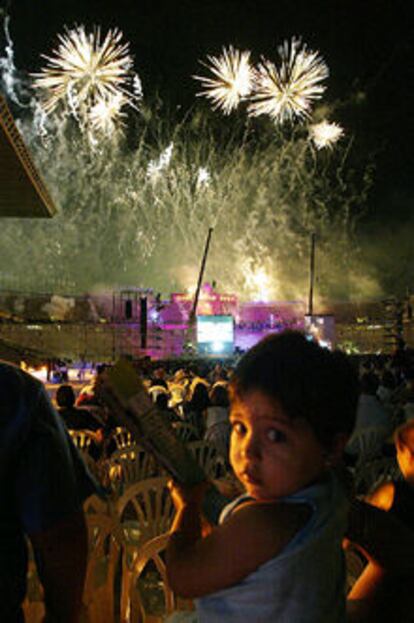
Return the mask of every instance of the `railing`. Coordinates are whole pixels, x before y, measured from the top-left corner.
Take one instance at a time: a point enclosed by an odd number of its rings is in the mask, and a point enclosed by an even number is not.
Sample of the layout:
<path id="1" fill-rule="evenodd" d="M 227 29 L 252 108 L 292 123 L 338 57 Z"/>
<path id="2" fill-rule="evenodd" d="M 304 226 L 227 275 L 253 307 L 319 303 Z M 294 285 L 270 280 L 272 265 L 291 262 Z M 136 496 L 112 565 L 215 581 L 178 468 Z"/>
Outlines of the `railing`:
<path id="1" fill-rule="evenodd" d="M 42 200 L 50 215 L 56 214 L 56 207 L 42 179 L 39 174 L 30 154 L 27 149 L 21 136 L 16 126 L 12 115 L 3 96 L 0 93 L 0 124 L 35 189 Z"/>

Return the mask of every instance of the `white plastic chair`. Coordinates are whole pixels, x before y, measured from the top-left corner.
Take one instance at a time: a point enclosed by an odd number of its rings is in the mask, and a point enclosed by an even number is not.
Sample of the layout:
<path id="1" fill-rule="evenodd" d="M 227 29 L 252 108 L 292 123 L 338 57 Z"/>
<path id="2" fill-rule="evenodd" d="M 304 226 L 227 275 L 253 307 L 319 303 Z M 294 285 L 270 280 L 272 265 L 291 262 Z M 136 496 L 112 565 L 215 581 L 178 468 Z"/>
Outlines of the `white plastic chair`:
<path id="1" fill-rule="evenodd" d="M 34 556 L 33 549 L 29 541 L 28 542 L 28 561 L 27 584 L 26 596 L 22 605 L 26 623 L 43 623 L 45 613 L 43 587 L 38 577 Z"/>
<path id="2" fill-rule="evenodd" d="M 98 436 L 94 432 L 87 430 L 68 430 L 69 433 L 74 443 L 78 449 L 85 463 L 93 475 L 100 481 L 102 476 L 101 471 L 101 463 L 99 460 L 95 460 L 91 454 L 92 447 L 96 444 L 99 446 L 100 440 Z"/>
<path id="3" fill-rule="evenodd" d="M 113 440 L 118 450 L 122 450 L 128 448 L 132 445 L 135 445 L 135 442 L 133 441 L 131 433 L 125 428 L 121 427 L 117 427 L 110 435 L 107 442 L 108 444 Z"/>
<path id="4" fill-rule="evenodd" d="M 159 473 L 159 468 L 153 456 L 137 444 L 135 444 L 115 451 L 105 463 L 105 469 L 109 486 L 116 491 L 121 494 L 125 489 L 129 485 L 148 478 L 157 476 Z"/>
<path id="5" fill-rule="evenodd" d="M 223 459 L 219 456 L 215 447 L 212 443 L 207 440 L 202 440 L 198 441 L 187 442 L 187 447 L 204 471 L 207 477 L 212 478 L 218 478 L 223 476 Z"/>
<path id="6" fill-rule="evenodd" d="M 392 480 L 399 479 L 401 475 L 397 462 L 394 457 L 380 457 L 364 463 L 360 463 L 355 471 L 354 480 L 354 487 L 358 495 L 367 495 L 375 489 L 381 484 Z"/>
<path id="7" fill-rule="evenodd" d="M 83 598 L 83 602 L 87 623 L 114 622 L 116 615 L 116 575 L 123 545 L 123 534 L 116 515 L 109 511 L 108 513 L 87 513 L 88 538 L 89 548 L 87 570 Z"/>
<path id="8" fill-rule="evenodd" d="M 177 435 L 182 441 L 186 441 L 197 440 L 199 439 L 199 435 L 197 429 L 191 423 L 182 421 L 174 422 L 172 425 Z"/>
<path id="9" fill-rule="evenodd" d="M 192 600 L 184 600 L 176 597 L 168 583 L 163 553 L 168 543 L 169 533 L 158 536 L 145 543 L 140 549 L 134 563 L 127 588 L 126 611 L 126 621 L 137 623 L 161 623 L 177 609 L 188 612 L 195 609 Z"/>
<path id="10" fill-rule="evenodd" d="M 353 434 L 347 444 L 346 449 L 347 452 L 357 457 L 357 463 L 363 463 L 379 455 L 383 444 L 389 432 L 384 428 L 368 427 Z"/>
<path id="11" fill-rule="evenodd" d="M 122 496 L 116 501 L 116 507 L 126 545 L 122 566 L 121 617 L 122 621 L 127 620 L 128 593 L 130 582 L 131 574 L 140 551 L 144 544 L 151 539 L 169 530 L 172 523 L 173 516 L 175 512 L 171 496 L 167 485 L 168 477 L 161 477 L 144 480 L 130 485 Z"/>

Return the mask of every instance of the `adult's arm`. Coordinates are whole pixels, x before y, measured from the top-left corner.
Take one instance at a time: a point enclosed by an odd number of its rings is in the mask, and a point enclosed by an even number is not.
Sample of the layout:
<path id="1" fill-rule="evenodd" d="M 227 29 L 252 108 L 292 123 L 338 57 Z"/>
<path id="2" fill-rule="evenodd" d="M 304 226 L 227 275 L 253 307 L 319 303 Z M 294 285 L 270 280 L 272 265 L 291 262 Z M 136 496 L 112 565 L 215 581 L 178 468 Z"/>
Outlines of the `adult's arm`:
<path id="1" fill-rule="evenodd" d="M 401 574 L 414 574 L 414 531 L 407 526 L 392 514 L 359 500 L 354 500 L 351 505 L 347 535 L 349 540 L 361 547 L 366 554 L 369 560 L 381 566 L 385 571 Z"/>
<path id="2" fill-rule="evenodd" d="M 33 547 L 39 577 L 43 586 L 46 615 L 45 623 L 79 623 L 81 610 L 83 589 L 86 571 L 88 547 L 87 529 L 84 515 L 82 511 L 78 511 L 46 530 L 28 535 Z"/>
<path id="3" fill-rule="evenodd" d="M 354 501 L 351 506 L 347 537 L 361 548 L 369 562 L 347 597 L 348 623 L 380 623 L 394 620 L 400 623 L 413 623 L 414 614 L 411 605 L 414 586 L 414 532 L 392 514 L 361 501 Z"/>

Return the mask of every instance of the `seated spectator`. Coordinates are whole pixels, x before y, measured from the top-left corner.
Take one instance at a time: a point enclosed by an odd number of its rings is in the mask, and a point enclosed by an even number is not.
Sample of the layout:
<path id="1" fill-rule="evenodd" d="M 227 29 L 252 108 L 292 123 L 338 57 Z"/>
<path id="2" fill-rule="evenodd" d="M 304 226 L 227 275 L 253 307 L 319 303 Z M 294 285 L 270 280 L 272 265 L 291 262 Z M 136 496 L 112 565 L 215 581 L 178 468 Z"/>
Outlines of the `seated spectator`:
<path id="1" fill-rule="evenodd" d="M 155 399 L 155 403 L 160 411 L 162 411 L 168 418 L 172 422 L 182 421 L 181 419 L 174 410 L 168 406 L 169 402 L 169 394 L 167 393 L 160 392 Z"/>
<path id="2" fill-rule="evenodd" d="M 163 385 L 153 385 L 148 388 L 148 392 L 150 395 L 154 403 L 155 403 L 159 395 L 164 394 L 168 397 L 169 395 L 168 387 L 167 387 Z"/>
<path id="3" fill-rule="evenodd" d="M 366 497 L 366 501 L 372 506 L 389 513 L 389 519 L 368 509 L 361 504 L 354 505 L 351 515 L 350 536 L 363 553 L 368 564 L 352 589 L 349 598 L 352 612 L 358 613 L 358 617 L 354 614 L 350 621 L 394 621 L 400 623 L 407 623 L 414 620 L 411 610 L 411 597 L 410 592 L 414 576 L 413 565 L 403 559 L 412 558 L 412 549 L 414 545 L 414 420 L 398 428 L 394 436 L 397 460 L 403 479 L 383 483 L 374 491 Z"/>
<path id="4" fill-rule="evenodd" d="M 219 454 L 227 460 L 228 457 L 230 438 L 229 403 L 229 398 L 227 388 L 220 384 L 216 384 L 212 389 L 209 394 L 211 406 L 207 407 L 204 439 L 208 440 L 216 447 Z"/>
<path id="5" fill-rule="evenodd" d="M 75 394 L 72 386 L 68 384 L 64 384 L 57 389 L 56 396 L 56 402 L 58 406 L 58 413 L 63 419 L 68 429 L 73 430 L 88 430 L 95 432 L 103 428 L 103 422 L 98 420 L 96 415 L 91 412 L 87 409 L 80 409 L 74 406 L 75 404 Z"/>
<path id="6" fill-rule="evenodd" d="M 414 402 L 414 368 L 411 366 L 404 369 L 403 376 L 404 377 L 402 382 L 399 386 L 394 392 L 392 398 L 392 402 L 401 406 L 403 408 L 405 404 Z"/>
<path id="7" fill-rule="evenodd" d="M 96 375 L 92 382 L 83 387 L 79 393 L 76 402 L 76 406 L 95 406 L 99 407 L 102 406 L 102 402 L 99 396 L 99 387 L 101 380 L 101 376 L 102 374 L 108 366 L 105 364 L 98 364 L 96 368 Z"/>
<path id="8" fill-rule="evenodd" d="M 384 406 L 388 406 L 390 404 L 392 395 L 396 388 L 396 384 L 395 379 L 393 375 L 389 370 L 385 370 L 382 374 L 379 385 L 377 391 L 377 395 L 379 399 Z"/>
<path id="9" fill-rule="evenodd" d="M 176 384 L 170 384 L 169 387 L 170 398 L 169 403 L 169 407 L 175 410 L 178 415 L 179 415 L 182 420 L 183 417 L 183 407 L 184 399 L 186 394 L 186 390 L 185 386 L 180 385 Z"/>
<path id="10" fill-rule="evenodd" d="M 176 370 L 171 380 L 172 385 L 173 384 L 182 385 L 186 386 L 188 383 L 188 375 L 184 369 L 180 368 L 180 369 Z"/>
<path id="11" fill-rule="evenodd" d="M 227 382 L 227 373 L 221 362 L 218 362 L 214 367 L 212 371 L 208 374 L 208 379 L 211 385 L 213 385 L 217 382 Z"/>
<path id="12" fill-rule="evenodd" d="M 158 366 L 154 371 L 151 379 L 150 384 L 151 387 L 156 386 L 161 386 L 165 388 L 166 389 L 168 389 L 168 385 L 165 377 L 166 375 L 165 369 L 161 366 Z"/>
<path id="13" fill-rule="evenodd" d="M 355 428 L 351 437 L 346 446 L 346 453 L 350 455 L 356 455 L 359 450 L 359 438 L 365 433 L 377 431 L 375 446 L 370 449 L 370 454 L 373 456 L 381 451 L 382 446 L 386 438 L 392 431 L 392 426 L 391 419 L 389 415 L 378 399 L 377 392 L 379 383 L 375 374 L 371 373 L 362 374 L 360 381 L 360 387 L 361 391 L 358 403 Z"/>
<path id="14" fill-rule="evenodd" d="M 410 421 L 398 428 L 394 436 L 397 460 L 403 480 L 392 481 L 381 484 L 378 488 L 367 497 L 370 504 L 394 514 L 410 527 L 414 527 L 414 419 Z"/>
<path id="15" fill-rule="evenodd" d="M 208 393 L 208 386 L 207 382 L 197 377 L 195 384 L 193 382 L 191 386 L 190 400 L 184 404 L 184 413 L 185 419 L 191 423 L 195 428 L 200 438 L 203 437 L 205 429 L 205 419 L 207 406 L 210 406 L 210 401 Z"/>

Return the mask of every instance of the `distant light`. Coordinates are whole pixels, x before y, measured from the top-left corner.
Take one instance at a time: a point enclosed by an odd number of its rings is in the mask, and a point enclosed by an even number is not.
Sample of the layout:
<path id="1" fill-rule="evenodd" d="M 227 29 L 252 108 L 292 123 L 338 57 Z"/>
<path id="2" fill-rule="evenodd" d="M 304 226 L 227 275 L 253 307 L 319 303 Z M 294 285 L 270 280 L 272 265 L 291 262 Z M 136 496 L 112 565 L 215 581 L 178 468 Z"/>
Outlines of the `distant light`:
<path id="1" fill-rule="evenodd" d="M 329 341 L 324 340 L 320 339 L 318 342 L 321 347 L 328 349 L 332 349 L 332 343 Z"/>
<path id="2" fill-rule="evenodd" d="M 222 342 L 213 342 L 212 345 L 212 351 L 216 353 L 222 352 L 224 348 L 224 346 Z"/>

